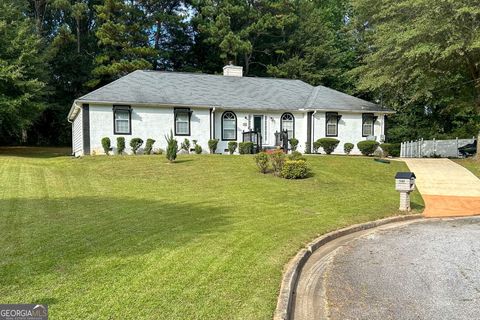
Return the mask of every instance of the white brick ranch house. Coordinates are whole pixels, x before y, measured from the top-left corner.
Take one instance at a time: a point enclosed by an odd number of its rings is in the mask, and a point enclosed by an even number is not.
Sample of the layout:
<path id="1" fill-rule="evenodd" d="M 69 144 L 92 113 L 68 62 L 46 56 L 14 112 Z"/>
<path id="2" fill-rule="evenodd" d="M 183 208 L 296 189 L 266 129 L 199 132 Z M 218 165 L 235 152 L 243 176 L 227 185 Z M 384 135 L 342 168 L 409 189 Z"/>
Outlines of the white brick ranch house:
<path id="1" fill-rule="evenodd" d="M 276 143 L 275 133 L 287 130 L 289 138 L 294 137 L 299 140 L 298 150 L 302 152 L 316 140 L 323 137 L 335 137 L 341 141 L 334 153 L 343 153 L 343 144 L 349 142 L 354 144 L 368 138 L 383 141 L 385 136 L 385 116 L 394 112 L 378 105 L 322 86 L 315 87 L 299 80 L 249 77 L 242 77 L 242 67 L 226 65 L 222 75 L 152 71 L 135 71 L 75 100 L 68 115 L 68 119 L 72 124 L 73 155 L 78 156 L 103 153 L 101 142 L 102 137 L 109 137 L 114 148 L 118 137 L 125 137 L 128 152 L 129 141 L 136 136 L 146 141 L 149 137 L 156 140 L 154 148 L 166 148 L 165 136 L 172 130 L 180 144 L 184 139 L 197 140 L 204 150 L 208 150 L 208 139 L 219 139 L 217 152 L 225 153 L 229 141 L 242 142 L 244 131 L 257 131 L 261 133 L 263 147 L 274 147 Z M 356 146 L 352 153 L 359 153 Z"/>

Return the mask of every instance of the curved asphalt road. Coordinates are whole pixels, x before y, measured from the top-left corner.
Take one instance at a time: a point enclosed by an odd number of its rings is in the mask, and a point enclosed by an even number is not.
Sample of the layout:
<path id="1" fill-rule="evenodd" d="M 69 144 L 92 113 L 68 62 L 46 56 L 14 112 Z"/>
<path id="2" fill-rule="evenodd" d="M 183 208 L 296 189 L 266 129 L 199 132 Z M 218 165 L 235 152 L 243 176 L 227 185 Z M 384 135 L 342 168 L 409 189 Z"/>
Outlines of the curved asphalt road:
<path id="1" fill-rule="evenodd" d="M 398 223 L 350 235 L 334 241 L 318 250 L 311 256 L 302 270 L 294 299 L 293 320 L 316 319 L 480 319 L 480 217 L 454 219 L 433 219 Z"/>

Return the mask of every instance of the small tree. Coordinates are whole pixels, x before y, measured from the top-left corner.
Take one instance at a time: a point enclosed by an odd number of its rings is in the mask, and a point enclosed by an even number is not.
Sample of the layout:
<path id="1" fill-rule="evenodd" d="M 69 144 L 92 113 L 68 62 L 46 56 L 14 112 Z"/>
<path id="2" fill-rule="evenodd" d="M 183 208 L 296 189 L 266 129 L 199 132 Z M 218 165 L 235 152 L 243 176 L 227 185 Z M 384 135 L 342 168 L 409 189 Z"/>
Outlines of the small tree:
<path id="1" fill-rule="evenodd" d="M 188 154 L 190 151 L 190 143 L 189 139 L 185 138 L 184 140 L 185 141 L 181 143 L 181 149 L 185 150 Z"/>
<path id="2" fill-rule="evenodd" d="M 132 138 L 130 142 L 130 147 L 131 147 L 134 154 L 136 155 L 138 150 L 142 145 L 143 144 L 143 140 L 140 138 Z"/>
<path id="3" fill-rule="evenodd" d="M 194 150 L 196 154 L 201 154 L 203 151 L 202 147 L 200 145 L 196 144 L 195 145 Z"/>
<path id="4" fill-rule="evenodd" d="M 148 138 L 150 139 L 147 139 L 144 151 L 146 155 L 147 154 L 150 155 L 152 151 L 153 147 L 153 145 L 155 142 L 155 140 Z"/>
<path id="5" fill-rule="evenodd" d="M 174 162 L 177 156 L 178 146 L 177 140 L 175 140 L 173 136 L 173 132 L 171 131 L 169 137 L 167 134 L 165 137 L 167 144 L 166 157 L 170 162 Z"/>
<path id="6" fill-rule="evenodd" d="M 210 139 L 208 142 L 208 146 L 211 154 L 215 154 L 218 144 L 219 140 L 217 139 Z"/>
<path id="7" fill-rule="evenodd" d="M 109 153 L 111 150 L 111 141 L 109 137 L 103 137 L 101 141 L 102 146 L 106 155 L 109 155 Z"/>
<path id="8" fill-rule="evenodd" d="M 293 138 L 289 139 L 289 140 L 291 148 L 292 151 L 296 151 L 297 149 L 297 145 L 298 147 L 299 140 L 295 138 Z"/>
<path id="9" fill-rule="evenodd" d="M 260 152 L 254 156 L 254 159 L 258 168 L 259 168 L 260 172 L 265 174 L 268 170 L 269 158 L 268 154 L 265 152 Z"/>
<path id="10" fill-rule="evenodd" d="M 235 151 L 236 151 L 238 143 L 234 141 L 230 141 L 228 144 L 228 149 L 231 156 Z"/>
<path id="11" fill-rule="evenodd" d="M 344 146 L 344 153 L 348 155 L 350 154 L 354 147 L 354 144 L 350 143 L 345 143 Z"/>
<path id="12" fill-rule="evenodd" d="M 123 153 L 125 149 L 125 138 L 123 137 L 118 137 L 117 140 L 117 154 L 119 155 L 123 154 Z"/>

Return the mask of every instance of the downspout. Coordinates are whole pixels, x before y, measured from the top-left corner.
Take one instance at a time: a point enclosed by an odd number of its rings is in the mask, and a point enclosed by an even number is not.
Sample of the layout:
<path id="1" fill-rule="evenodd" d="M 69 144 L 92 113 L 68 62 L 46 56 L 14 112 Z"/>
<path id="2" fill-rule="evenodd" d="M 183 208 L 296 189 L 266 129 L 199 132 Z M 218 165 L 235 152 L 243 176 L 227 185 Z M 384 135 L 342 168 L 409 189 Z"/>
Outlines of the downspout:
<path id="1" fill-rule="evenodd" d="M 314 122 L 315 117 L 314 119 L 314 117 L 317 112 L 317 110 L 315 110 L 312 114 L 311 116 L 312 128 L 311 136 L 312 142 L 310 147 L 312 151 L 313 149 L 313 143 L 315 142 L 314 135 L 314 129 L 315 131 Z"/>
<path id="2" fill-rule="evenodd" d="M 212 139 L 215 139 L 216 137 L 215 127 L 216 127 L 215 119 L 215 115 L 216 107 L 214 107 L 211 109 L 211 113 L 213 117 L 213 135 Z"/>

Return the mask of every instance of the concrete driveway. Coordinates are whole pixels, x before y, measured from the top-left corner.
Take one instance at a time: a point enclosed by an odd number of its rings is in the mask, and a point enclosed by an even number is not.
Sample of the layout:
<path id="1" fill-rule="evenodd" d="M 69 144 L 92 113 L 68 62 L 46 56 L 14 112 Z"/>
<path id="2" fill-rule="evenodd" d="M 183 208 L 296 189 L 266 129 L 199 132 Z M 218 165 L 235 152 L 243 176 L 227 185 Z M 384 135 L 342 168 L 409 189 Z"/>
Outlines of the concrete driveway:
<path id="1" fill-rule="evenodd" d="M 480 217 L 452 219 L 431 219 L 387 225 L 376 229 L 364 231 L 338 239 L 319 249 L 311 256 L 302 270 L 294 299 L 293 320 L 344 319 L 480 319 Z"/>
<path id="2" fill-rule="evenodd" d="M 403 159 L 406 163 L 411 171 L 415 173 L 417 186 L 425 202 L 424 216 L 428 217 L 438 217 L 457 216 L 476 215 L 480 214 L 480 180 L 472 173 L 465 168 L 448 159 Z"/>

